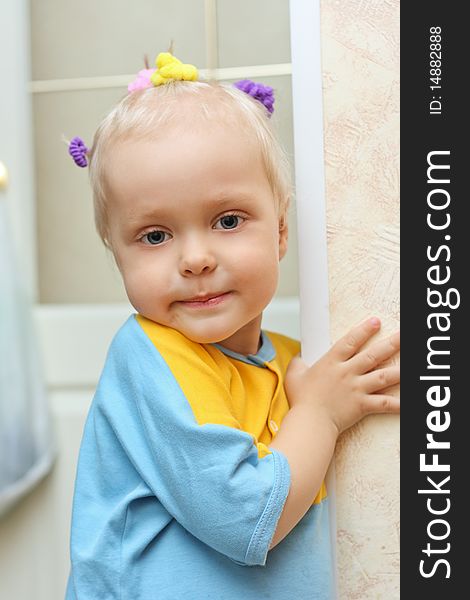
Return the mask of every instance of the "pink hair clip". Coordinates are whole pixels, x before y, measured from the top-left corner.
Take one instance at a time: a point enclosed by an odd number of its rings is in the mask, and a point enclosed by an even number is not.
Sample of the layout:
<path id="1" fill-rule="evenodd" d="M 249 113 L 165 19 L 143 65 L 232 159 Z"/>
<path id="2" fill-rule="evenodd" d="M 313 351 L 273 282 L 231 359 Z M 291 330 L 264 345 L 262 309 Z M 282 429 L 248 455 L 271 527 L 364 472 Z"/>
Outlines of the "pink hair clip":
<path id="1" fill-rule="evenodd" d="M 153 84 L 151 80 L 151 76 L 153 75 L 157 68 L 150 69 L 146 68 L 139 71 L 136 77 L 128 86 L 128 92 L 131 93 L 135 91 L 148 88 L 153 87 Z"/>

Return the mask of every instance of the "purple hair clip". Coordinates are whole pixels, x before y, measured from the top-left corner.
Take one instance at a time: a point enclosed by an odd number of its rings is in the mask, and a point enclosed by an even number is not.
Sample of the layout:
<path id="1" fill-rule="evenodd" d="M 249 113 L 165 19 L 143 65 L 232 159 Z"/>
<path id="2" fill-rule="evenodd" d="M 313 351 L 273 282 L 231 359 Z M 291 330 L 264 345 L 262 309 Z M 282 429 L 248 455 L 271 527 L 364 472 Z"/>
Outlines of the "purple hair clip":
<path id="1" fill-rule="evenodd" d="M 273 88 L 247 79 L 234 83 L 234 86 L 248 94 L 263 104 L 271 115 L 274 110 L 274 103 L 275 99 L 274 97 Z"/>
<path id="2" fill-rule="evenodd" d="M 82 139 L 78 137 L 74 137 L 69 144 L 69 153 L 72 157 L 75 163 L 80 167 L 86 167 L 88 164 L 87 158 L 87 154 L 89 150 L 86 146 Z"/>

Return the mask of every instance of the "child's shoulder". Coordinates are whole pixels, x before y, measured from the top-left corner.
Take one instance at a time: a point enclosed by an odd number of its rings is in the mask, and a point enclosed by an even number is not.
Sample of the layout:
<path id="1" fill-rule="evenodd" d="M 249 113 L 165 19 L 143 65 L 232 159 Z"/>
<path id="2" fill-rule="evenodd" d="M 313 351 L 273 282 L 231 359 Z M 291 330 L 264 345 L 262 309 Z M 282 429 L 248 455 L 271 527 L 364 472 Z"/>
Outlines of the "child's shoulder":
<path id="1" fill-rule="evenodd" d="M 143 376 L 158 370 L 159 373 L 166 370 L 166 364 L 160 351 L 160 346 L 171 347 L 175 342 L 174 338 L 177 332 L 147 320 L 148 324 L 143 324 L 142 319 L 139 314 L 131 314 L 115 334 L 109 347 L 102 375 L 122 381 L 130 379 L 135 382 L 139 381 Z"/>
<path id="2" fill-rule="evenodd" d="M 198 356 L 202 346 L 191 341 L 177 331 L 149 320 L 137 314 L 133 314 L 124 322 L 116 333 L 110 345 L 95 396 L 97 405 L 110 405 L 112 409 L 118 396 L 125 405 L 131 398 L 148 396 L 164 398 L 177 393 L 182 383 L 188 378 L 193 385 L 196 380 L 203 385 L 212 372 L 208 369 L 204 369 L 203 357 Z"/>
<path id="3" fill-rule="evenodd" d="M 180 384 L 184 381 L 188 381 L 188 385 L 196 380 L 202 385 L 210 385 L 213 378 L 217 376 L 228 382 L 230 378 L 230 370 L 225 360 L 221 359 L 220 353 L 213 348 L 211 344 L 204 344 L 193 341 L 177 330 L 150 320 L 140 315 L 136 315 L 135 320 L 142 333 L 157 352 L 160 357 L 167 365 Z"/>
<path id="4" fill-rule="evenodd" d="M 110 351 L 121 348 L 133 351 L 153 348 L 167 348 L 174 347 L 181 348 L 187 346 L 194 350 L 201 345 L 191 341 L 178 331 L 150 320 L 139 314 L 132 314 L 121 326 L 115 334 L 110 347 Z"/>
<path id="5" fill-rule="evenodd" d="M 148 342 L 147 337 L 144 332 L 137 319 L 138 315 L 136 314 L 131 314 L 115 333 L 111 341 L 108 352 L 108 358 L 115 356 L 132 356 L 136 353 L 141 352 L 147 347 L 151 346 Z"/>

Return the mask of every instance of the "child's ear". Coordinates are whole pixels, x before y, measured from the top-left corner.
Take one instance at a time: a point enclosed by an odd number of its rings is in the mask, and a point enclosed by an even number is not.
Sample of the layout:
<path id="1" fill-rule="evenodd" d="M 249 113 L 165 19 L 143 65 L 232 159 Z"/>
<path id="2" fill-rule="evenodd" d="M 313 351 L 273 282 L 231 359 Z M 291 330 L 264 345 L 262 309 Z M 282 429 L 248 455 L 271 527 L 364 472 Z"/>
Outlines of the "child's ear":
<path id="1" fill-rule="evenodd" d="M 119 258 L 118 254 L 115 251 L 112 245 L 109 241 L 107 241 L 106 246 L 109 251 L 112 255 L 116 266 L 120 273 L 122 274 L 121 264 Z"/>
<path id="2" fill-rule="evenodd" d="M 118 256 L 117 257 L 116 253 L 112 252 L 113 257 L 117 268 L 121 274 L 122 276 L 122 271 L 120 262 Z"/>
<path id="3" fill-rule="evenodd" d="M 283 258 L 287 251 L 288 245 L 288 228 L 287 215 L 285 214 L 280 217 L 279 222 L 279 261 Z"/>

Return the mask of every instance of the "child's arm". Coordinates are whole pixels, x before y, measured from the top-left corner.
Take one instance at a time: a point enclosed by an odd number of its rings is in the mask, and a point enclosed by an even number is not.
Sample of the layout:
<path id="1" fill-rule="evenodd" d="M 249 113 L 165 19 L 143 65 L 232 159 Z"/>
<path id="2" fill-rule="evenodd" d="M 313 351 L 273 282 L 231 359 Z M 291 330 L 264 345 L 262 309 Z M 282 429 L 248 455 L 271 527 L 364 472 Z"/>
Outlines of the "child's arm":
<path id="1" fill-rule="evenodd" d="M 269 548 L 276 546 L 295 526 L 308 510 L 323 481 L 334 451 L 338 435 L 368 414 L 379 413 L 399 413 L 399 399 L 386 393 L 387 388 L 399 382 L 399 366 L 380 367 L 382 363 L 394 355 L 399 350 L 399 333 L 395 334 L 362 350 L 362 346 L 380 329 L 380 322 L 376 319 L 370 319 L 353 329 L 333 346 L 320 360 L 310 367 L 297 357 L 292 360 L 287 371 L 285 385 L 287 395 L 291 407 L 270 447 L 281 452 L 287 457 L 291 472 L 291 487 L 273 539 Z"/>

